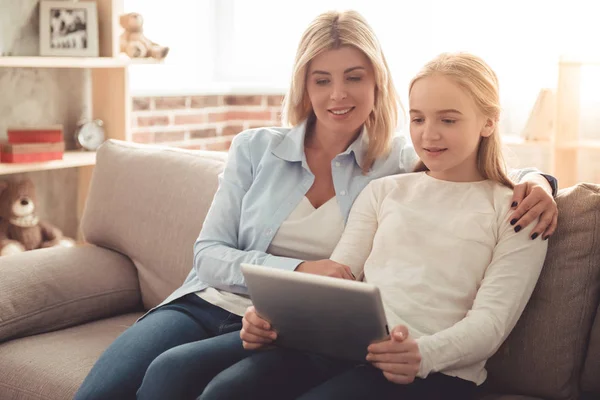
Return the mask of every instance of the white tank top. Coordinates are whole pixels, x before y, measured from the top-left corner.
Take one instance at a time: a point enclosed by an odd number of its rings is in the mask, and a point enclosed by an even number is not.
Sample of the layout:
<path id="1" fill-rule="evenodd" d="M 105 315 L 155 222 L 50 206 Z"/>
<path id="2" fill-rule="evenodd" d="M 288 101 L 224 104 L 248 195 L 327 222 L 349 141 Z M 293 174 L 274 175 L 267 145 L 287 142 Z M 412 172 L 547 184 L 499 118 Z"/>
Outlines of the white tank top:
<path id="1" fill-rule="evenodd" d="M 344 229 L 344 220 L 335 196 L 315 210 L 307 197 L 303 197 L 300 203 L 282 224 L 273 239 L 266 253 L 278 256 L 287 257 L 310 261 L 328 259 L 331 255 L 341 236 Z M 247 308 L 253 304 L 248 297 L 212 288 L 208 288 L 195 293 L 201 298 L 232 313 L 242 316 Z"/>

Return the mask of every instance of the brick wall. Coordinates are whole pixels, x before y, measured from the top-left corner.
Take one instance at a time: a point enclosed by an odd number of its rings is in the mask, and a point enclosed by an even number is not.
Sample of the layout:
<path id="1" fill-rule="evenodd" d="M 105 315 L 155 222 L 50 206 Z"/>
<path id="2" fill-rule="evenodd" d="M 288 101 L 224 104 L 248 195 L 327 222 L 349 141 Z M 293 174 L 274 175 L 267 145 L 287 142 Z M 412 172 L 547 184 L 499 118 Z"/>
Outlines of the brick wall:
<path id="1" fill-rule="evenodd" d="M 185 148 L 225 151 L 229 148 L 232 138 L 238 133 L 245 129 L 264 126 L 279 126 L 281 106 L 283 95 L 204 95 L 198 96 L 149 97 L 133 97 L 132 118 L 132 141 L 144 143 L 157 143 Z M 512 168 L 535 167 L 543 171 L 551 171 L 550 150 L 547 145 L 520 144 L 506 143 L 505 157 Z M 582 151 L 579 168 L 580 174 L 579 181 L 600 182 L 600 166 L 596 152 Z"/>
<path id="2" fill-rule="evenodd" d="M 256 127 L 280 125 L 280 114 L 283 95 L 204 95 L 202 96 L 143 97 L 134 97 L 132 108 L 132 141 L 142 143 L 155 143 L 191 149 L 201 149 L 226 151 L 235 135 L 243 130 Z"/>

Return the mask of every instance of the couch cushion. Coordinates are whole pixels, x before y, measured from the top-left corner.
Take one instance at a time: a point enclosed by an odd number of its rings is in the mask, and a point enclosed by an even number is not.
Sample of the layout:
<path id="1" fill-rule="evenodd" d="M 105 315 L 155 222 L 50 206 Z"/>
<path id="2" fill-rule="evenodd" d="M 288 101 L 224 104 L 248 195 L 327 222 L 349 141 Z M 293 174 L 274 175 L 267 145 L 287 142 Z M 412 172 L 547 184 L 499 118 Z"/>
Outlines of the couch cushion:
<path id="1" fill-rule="evenodd" d="M 592 329 L 582 377 L 581 385 L 583 391 L 596 394 L 596 398 L 600 398 L 600 307 L 598 307 Z"/>
<path id="2" fill-rule="evenodd" d="M 137 267 L 143 303 L 146 308 L 153 307 L 163 300 L 175 289 L 181 285 L 193 266 L 193 244 L 199 233 L 218 184 L 218 174 L 222 171 L 226 157 L 225 153 L 203 151 L 193 151 L 147 145 L 135 144 L 109 140 L 98 151 L 91 186 L 82 222 L 82 231 L 86 240 L 97 245 L 113 249 L 129 256 Z"/>
<path id="3" fill-rule="evenodd" d="M 96 246 L 87 245 L 69 248 L 52 248 L 36 250 L 1 258 L 0 267 L 0 342 L 17 337 L 41 333 L 142 309 L 136 270 L 130 259 L 117 252 Z"/>
<path id="4" fill-rule="evenodd" d="M 523 315 L 507 340 L 487 364 L 489 375 L 486 385 L 494 393 L 520 394 L 551 399 L 567 399 L 576 398 L 579 388 L 578 384 L 588 337 L 599 298 L 600 252 L 600 185 L 579 184 L 573 187 L 562 190 L 556 198 L 559 209 L 558 230 L 550 240 L 546 261 L 537 285 Z"/>
<path id="5" fill-rule="evenodd" d="M 10 341 L 0 345 L 0 400 L 63 400 L 72 398 L 95 362 L 112 341 L 139 317 L 141 313 L 132 313 L 52 332 Z"/>

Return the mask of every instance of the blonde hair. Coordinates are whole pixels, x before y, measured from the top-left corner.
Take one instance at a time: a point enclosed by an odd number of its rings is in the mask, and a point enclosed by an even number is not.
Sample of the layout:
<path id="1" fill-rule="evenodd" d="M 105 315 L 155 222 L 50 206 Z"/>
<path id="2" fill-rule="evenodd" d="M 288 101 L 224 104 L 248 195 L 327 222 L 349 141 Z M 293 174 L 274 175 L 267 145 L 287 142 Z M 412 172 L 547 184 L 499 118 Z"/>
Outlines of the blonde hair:
<path id="1" fill-rule="evenodd" d="M 283 103 L 282 123 L 294 126 L 307 119 L 312 119 L 316 118 L 306 91 L 306 79 L 309 63 L 318 55 L 328 50 L 338 49 L 344 46 L 352 46 L 365 54 L 373 66 L 376 85 L 374 107 L 365 123 L 369 140 L 369 144 L 366 156 L 366 161 L 363 166 L 363 172 L 367 173 L 376 159 L 388 152 L 395 129 L 397 125 L 399 101 L 387 63 L 376 35 L 363 17 L 355 11 L 346 11 L 342 12 L 330 11 L 317 16 L 308 27 L 302 36 L 297 50 L 290 87 Z"/>
<path id="2" fill-rule="evenodd" d="M 499 97 L 499 84 L 497 76 L 488 64 L 480 58 L 474 55 L 460 52 L 462 53 L 443 53 L 426 64 L 412 80 L 409 86 L 409 94 L 417 80 L 434 75 L 440 75 L 448 77 L 469 93 L 477 106 L 486 118 L 492 119 L 495 123 L 493 133 L 488 137 L 481 137 L 477 157 L 477 167 L 480 174 L 486 179 L 492 180 L 511 188 L 515 187 L 513 183 L 507 176 L 505 163 L 502 154 L 498 123 L 501 109 Z M 429 170 L 420 160 L 415 169 L 416 172 Z"/>

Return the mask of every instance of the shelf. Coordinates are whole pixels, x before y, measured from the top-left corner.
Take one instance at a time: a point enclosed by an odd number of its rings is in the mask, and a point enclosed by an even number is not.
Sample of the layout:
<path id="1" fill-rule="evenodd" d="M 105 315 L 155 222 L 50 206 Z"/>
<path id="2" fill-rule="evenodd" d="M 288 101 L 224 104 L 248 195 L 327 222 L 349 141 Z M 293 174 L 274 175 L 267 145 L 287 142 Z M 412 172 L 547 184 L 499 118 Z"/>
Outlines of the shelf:
<path id="1" fill-rule="evenodd" d="M 573 56 L 565 55 L 567 56 L 561 56 L 559 61 L 559 65 L 573 65 L 578 66 L 585 65 L 596 66 L 600 66 L 600 55 L 585 56 L 581 57 Z"/>
<path id="2" fill-rule="evenodd" d="M 0 175 L 6 175 L 10 174 L 40 171 L 53 170 L 67 168 L 87 166 L 94 165 L 96 161 L 96 152 L 78 151 L 66 151 L 63 156 L 63 160 L 58 160 L 33 163 L 0 163 Z"/>
<path id="3" fill-rule="evenodd" d="M 518 136 L 506 135 L 501 136 L 502 145 L 507 146 L 518 146 L 531 147 L 550 146 L 551 142 L 548 140 L 527 140 L 522 137 Z"/>
<path id="4" fill-rule="evenodd" d="M 581 140 L 583 141 L 568 142 L 556 145 L 556 148 L 560 150 L 571 149 L 600 149 L 600 140 Z"/>
<path id="5" fill-rule="evenodd" d="M 0 67 L 21 68 L 123 68 L 130 65 L 149 64 L 159 64 L 163 61 L 152 59 L 131 59 L 127 57 L 52 57 L 33 56 L 31 57 L 9 56 L 2 56 L 0 59 Z"/>

